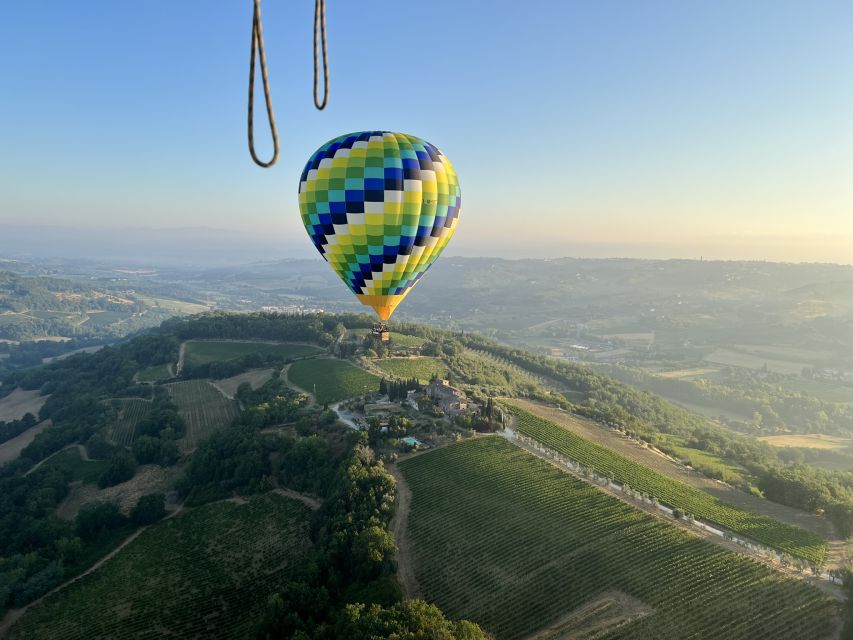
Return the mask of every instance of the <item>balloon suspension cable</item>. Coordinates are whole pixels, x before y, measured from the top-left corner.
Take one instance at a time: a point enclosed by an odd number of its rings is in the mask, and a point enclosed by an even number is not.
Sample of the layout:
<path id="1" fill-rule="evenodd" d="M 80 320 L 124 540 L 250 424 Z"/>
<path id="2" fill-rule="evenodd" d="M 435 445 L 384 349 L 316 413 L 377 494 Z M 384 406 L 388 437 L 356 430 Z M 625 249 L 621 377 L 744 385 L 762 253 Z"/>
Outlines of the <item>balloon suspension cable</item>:
<path id="1" fill-rule="evenodd" d="M 250 63 L 248 106 L 248 140 L 251 157 L 256 164 L 264 168 L 269 168 L 276 164 L 279 156 L 280 146 L 271 97 L 270 86 L 266 63 L 260 7 L 260 0 L 254 0 Z M 314 78 L 313 95 L 315 107 L 321 111 L 327 106 L 329 93 L 329 78 L 325 0 L 315 0 L 314 27 L 314 46 L 313 50 L 314 66 Z M 256 56 L 259 57 L 268 122 L 273 143 L 273 157 L 265 163 L 257 155 L 254 144 L 254 93 Z M 323 81 L 323 97 L 321 102 L 319 95 L 319 59 L 320 47 L 322 52 Z"/>
<path id="2" fill-rule="evenodd" d="M 329 81 L 328 58 L 327 46 L 325 0 L 315 0 L 314 29 L 314 47 L 313 51 L 314 61 L 314 82 L 313 91 L 314 103 L 317 110 L 322 110 L 327 106 L 329 91 Z M 324 84 L 324 92 L 322 102 L 318 99 L 318 35 L 322 42 L 322 53 Z"/>
<path id="3" fill-rule="evenodd" d="M 248 103 L 248 140 L 251 157 L 256 164 L 263 168 L 270 168 L 277 162 L 279 154 L 279 141 L 272 103 L 265 55 L 260 6 L 260 0 L 254 0 L 254 7 L 251 46 Z M 262 78 L 268 122 L 273 143 L 273 157 L 265 163 L 256 154 L 254 143 L 253 121 L 254 99 L 255 67 L 256 51 L 260 60 Z"/>

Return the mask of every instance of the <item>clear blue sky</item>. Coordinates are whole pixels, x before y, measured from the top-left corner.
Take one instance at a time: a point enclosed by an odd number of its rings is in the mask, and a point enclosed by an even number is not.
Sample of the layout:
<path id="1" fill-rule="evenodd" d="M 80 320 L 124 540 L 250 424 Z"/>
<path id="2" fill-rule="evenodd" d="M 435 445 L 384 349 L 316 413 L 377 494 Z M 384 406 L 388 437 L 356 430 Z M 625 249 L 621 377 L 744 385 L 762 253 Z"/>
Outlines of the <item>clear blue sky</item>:
<path id="1" fill-rule="evenodd" d="M 313 1 L 265 0 L 263 13 L 274 103 L 283 141 L 283 160 L 268 172 L 251 164 L 246 148 L 245 119 L 251 0 L 151 0 L 127 2 L 53 1 L 6 3 L 0 14 L 0 222 L 127 227 L 215 227 L 308 241 L 299 225 L 296 195 L 301 166 L 316 147 L 337 134 L 362 129 L 390 129 L 419 135 L 440 147 L 455 164 L 463 189 L 462 218 L 448 253 L 535 255 L 587 254 L 735 257 L 853 262 L 853 1 L 605 1 L 500 2 L 445 0 L 429 2 L 328 0 L 328 18 L 332 89 L 328 110 L 317 114 L 311 101 Z M 258 137 L 267 140 L 260 112 Z"/>

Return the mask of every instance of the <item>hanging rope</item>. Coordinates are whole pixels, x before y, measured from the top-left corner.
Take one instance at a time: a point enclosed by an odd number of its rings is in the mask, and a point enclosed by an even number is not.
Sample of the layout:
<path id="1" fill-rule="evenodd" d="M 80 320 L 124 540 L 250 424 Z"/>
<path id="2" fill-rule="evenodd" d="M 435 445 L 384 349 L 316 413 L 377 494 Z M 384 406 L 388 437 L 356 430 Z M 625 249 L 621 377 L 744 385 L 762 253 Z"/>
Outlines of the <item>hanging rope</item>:
<path id="1" fill-rule="evenodd" d="M 326 20 L 325 13 L 325 0 L 315 0 L 314 31 L 314 85 L 313 89 L 314 97 L 314 102 L 316 109 L 323 110 L 327 105 L 329 90 L 329 78 L 327 56 Z M 324 82 L 324 93 L 322 103 L 318 98 L 318 33 L 321 37 L 322 43 L 322 51 Z"/>
<path id="2" fill-rule="evenodd" d="M 272 167 L 277 161 L 279 154 L 279 142 L 271 98 L 265 55 L 260 8 L 260 0 L 254 0 L 254 14 L 253 18 L 250 63 L 248 104 L 248 138 L 250 154 L 254 162 L 261 167 L 266 168 Z M 256 50 L 259 55 L 267 115 L 274 148 L 272 158 L 267 162 L 260 160 L 256 153 L 254 145 L 253 119 L 254 101 L 255 66 Z"/>
<path id="3" fill-rule="evenodd" d="M 265 55 L 260 7 L 260 0 L 254 0 L 250 64 L 248 106 L 248 140 L 251 157 L 256 164 L 264 168 L 272 167 L 278 160 L 280 148 L 278 134 L 273 110 Z M 314 82 L 313 93 L 315 108 L 322 110 L 327 106 L 329 91 L 329 80 L 326 27 L 325 0 L 315 0 L 314 29 Z M 256 52 L 259 57 L 268 122 L 273 143 L 273 156 L 267 163 L 259 159 L 254 148 L 254 95 Z M 318 45 L 321 41 L 324 83 L 323 100 L 319 99 L 319 82 Z"/>

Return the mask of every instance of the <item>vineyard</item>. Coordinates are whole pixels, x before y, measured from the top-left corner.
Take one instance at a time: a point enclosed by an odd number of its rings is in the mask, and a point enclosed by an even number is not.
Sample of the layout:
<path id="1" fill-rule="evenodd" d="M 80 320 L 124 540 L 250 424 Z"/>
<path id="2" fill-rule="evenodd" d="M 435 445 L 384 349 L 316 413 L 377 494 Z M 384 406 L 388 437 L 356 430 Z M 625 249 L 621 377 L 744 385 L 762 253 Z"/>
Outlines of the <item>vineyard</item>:
<path id="1" fill-rule="evenodd" d="M 287 375 L 289 381 L 309 393 L 314 393 L 316 401 L 320 404 L 330 403 L 379 391 L 379 378 L 363 370 L 344 360 L 324 359 L 311 359 L 294 363 L 288 368 Z"/>
<path id="2" fill-rule="evenodd" d="M 203 506 L 149 528 L 125 549 L 96 572 L 50 597 L 26 613 L 8 633 L 8 639 L 48 638 L 58 640 L 85 638 L 110 638 L 116 640 L 159 637 L 243 639 L 252 637 L 253 626 L 266 606 L 268 597 L 290 578 L 292 568 L 309 552 L 308 528 L 309 510 L 300 503 L 270 492 L 241 505 L 226 501 Z"/>
<path id="3" fill-rule="evenodd" d="M 572 620 L 583 619 L 598 600 L 620 593 L 634 608 L 596 628 L 595 638 L 618 639 L 725 638 L 729 640 L 819 640 L 831 636 L 836 605 L 811 586 L 783 576 L 758 563 L 723 550 L 605 494 L 498 437 L 485 437 L 438 449 L 398 464 L 412 493 L 408 528 L 415 573 L 422 595 L 442 608 L 449 617 L 474 619 L 499 640 L 522 639 L 543 628 L 558 628 Z M 592 637 L 573 627 L 576 637 Z"/>
<path id="4" fill-rule="evenodd" d="M 694 516 L 702 521 L 715 524 L 755 541 L 802 558 L 813 564 L 820 564 L 825 557 L 826 542 L 817 534 L 731 506 L 704 492 L 661 474 L 582 437 L 549 421 L 512 406 L 510 410 L 516 415 L 517 430 L 563 455 L 641 493 L 648 494 L 667 506 L 679 509 Z"/>
<path id="5" fill-rule="evenodd" d="M 221 392 L 208 382 L 203 380 L 190 380 L 166 385 L 172 395 L 172 399 L 178 407 L 179 414 L 185 420 L 187 429 L 185 436 L 180 440 L 181 448 L 185 451 L 189 451 L 195 448 L 198 442 L 218 430 L 228 426 L 239 413 L 236 402 L 225 397 Z"/>
<path id="6" fill-rule="evenodd" d="M 448 368 L 440 359 L 431 357 L 419 357 L 417 358 L 390 358 L 376 361 L 375 364 L 384 371 L 398 378 L 416 378 L 423 382 L 427 382 L 434 376 L 441 378 L 447 378 Z"/>
<path id="7" fill-rule="evenodd" d="M 116 422 L 110 426 L 108 434 L 111 441 L 116 445 L 129 447 L 133 443 L 136 425 L 143 420 L 149 412 L 151 405 L 150 401 L 136 398 L 129 399 L 115 399 L 111 401 L 117 412 Z"/>
<path id="8" fill-rule="evenodd" d="M 273 355 L 285 358 L 294 358 L 320 354 L 322 349 L 310 345 L 283 343 L 245 342 L 227 341 L 187 341 L 185 345 L 185 366 L 191 367 L 205 364 L 211 362 L 225 362 L 237 359 L 250 354 Z"/>

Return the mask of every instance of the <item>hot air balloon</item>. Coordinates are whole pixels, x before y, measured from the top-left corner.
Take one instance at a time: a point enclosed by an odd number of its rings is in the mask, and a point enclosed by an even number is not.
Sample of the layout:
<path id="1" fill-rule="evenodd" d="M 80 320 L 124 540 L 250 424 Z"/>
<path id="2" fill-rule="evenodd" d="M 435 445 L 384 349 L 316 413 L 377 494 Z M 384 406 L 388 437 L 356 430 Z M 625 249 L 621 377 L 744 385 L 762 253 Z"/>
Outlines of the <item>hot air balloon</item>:
<path id="1" fill-rule="evenodd" d="M 365 131 L 340 136 L 324 144 L 311 156 L 301 176 L 299 188 L 299 205 L 303 223 L 316 248 L 363 305 L 372 307 L 382 323 L 386 321 L 444 249 L 456 229 L 461 202 L 461 191 L 456 174 L 447 157 L 435 146 L 412 135 L 383 131 Z M 388 334 L 383 323 L 378 331 Z"/>

